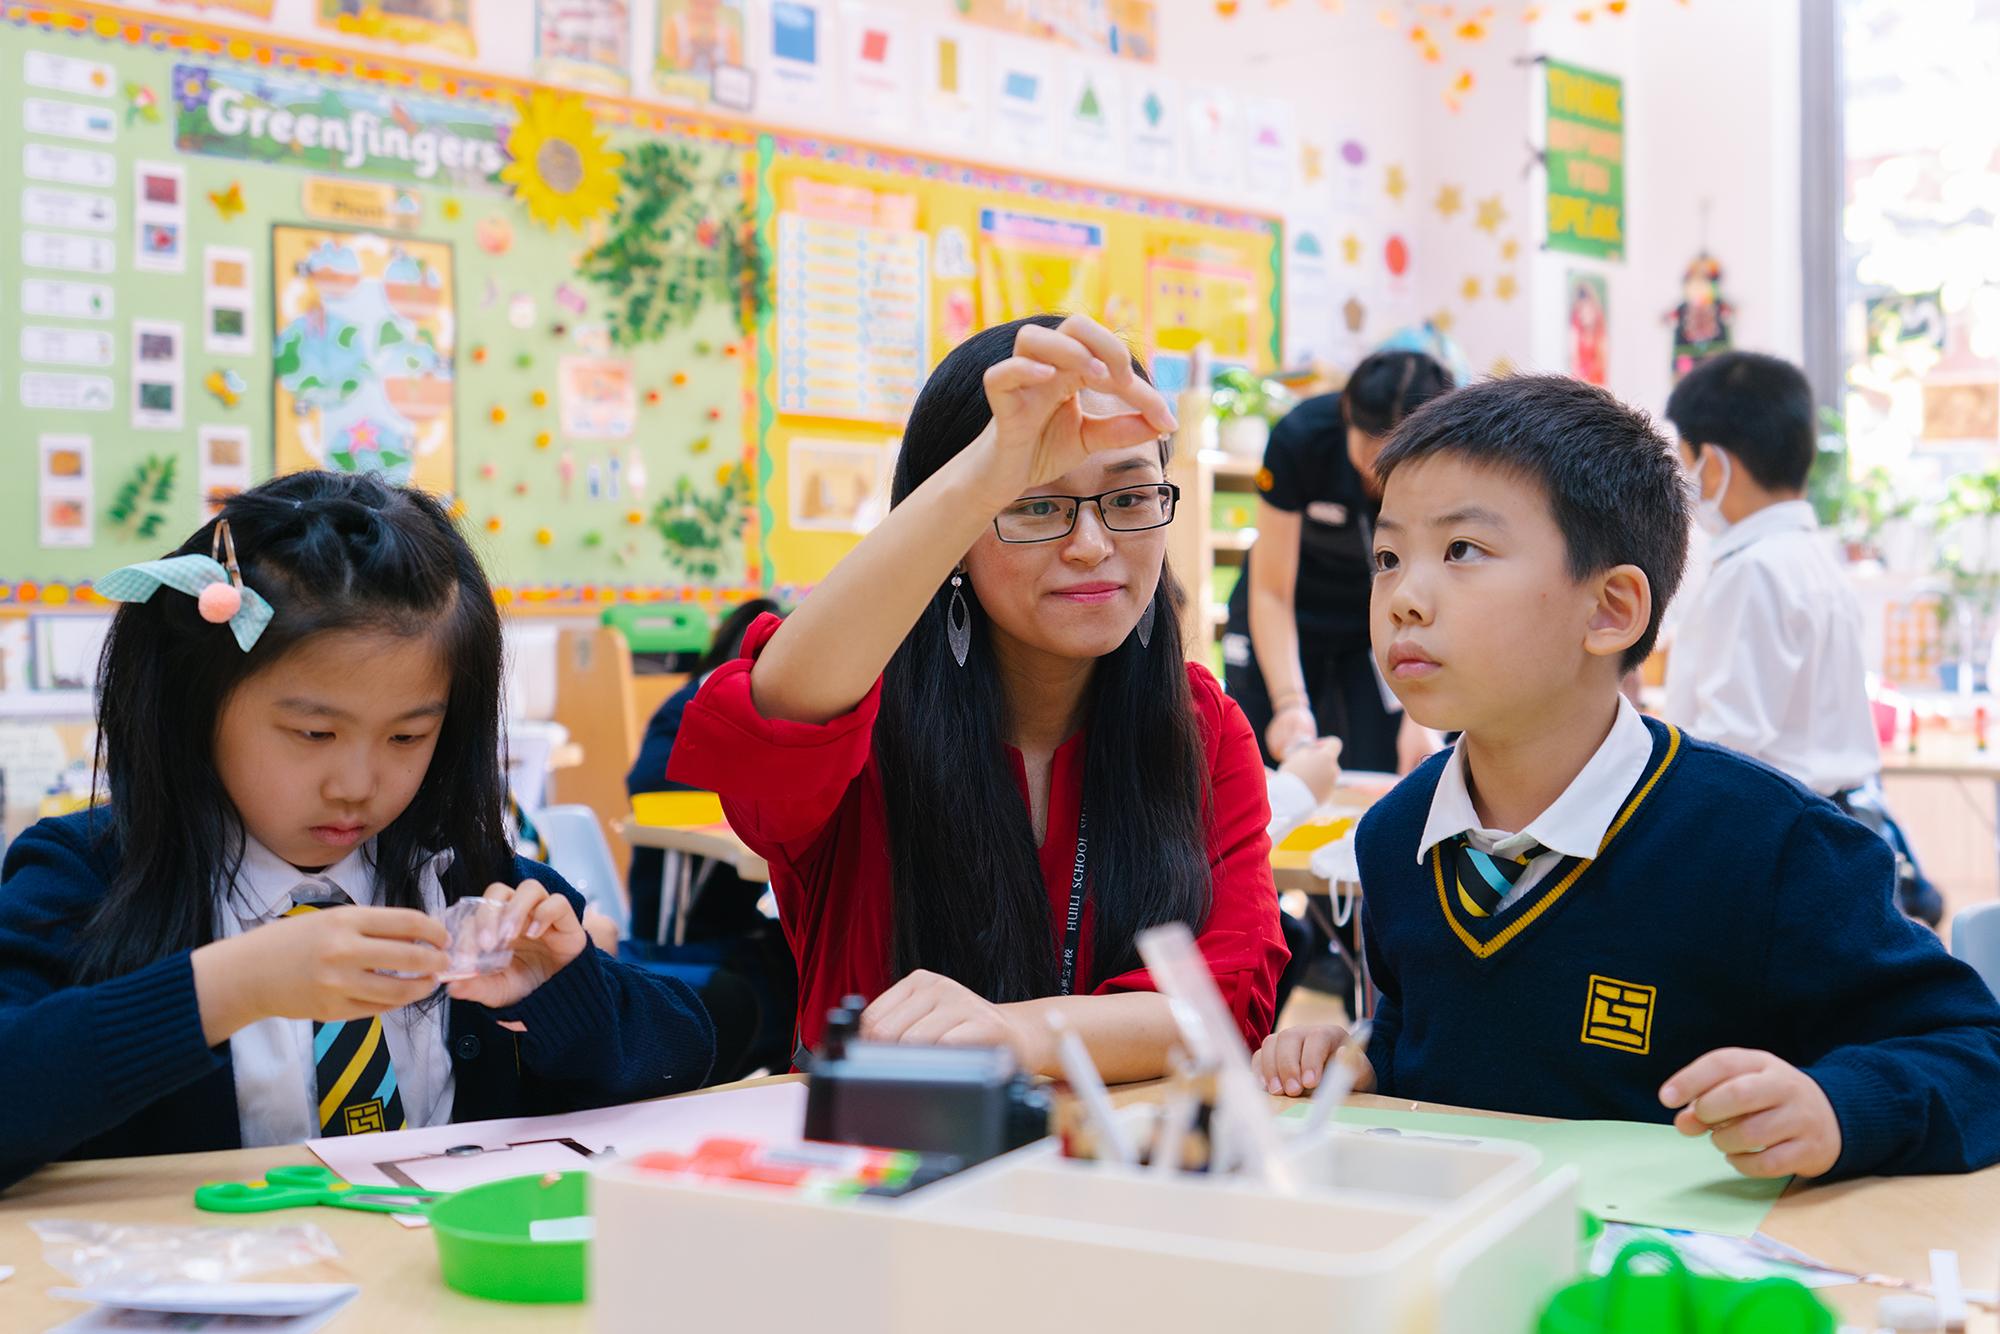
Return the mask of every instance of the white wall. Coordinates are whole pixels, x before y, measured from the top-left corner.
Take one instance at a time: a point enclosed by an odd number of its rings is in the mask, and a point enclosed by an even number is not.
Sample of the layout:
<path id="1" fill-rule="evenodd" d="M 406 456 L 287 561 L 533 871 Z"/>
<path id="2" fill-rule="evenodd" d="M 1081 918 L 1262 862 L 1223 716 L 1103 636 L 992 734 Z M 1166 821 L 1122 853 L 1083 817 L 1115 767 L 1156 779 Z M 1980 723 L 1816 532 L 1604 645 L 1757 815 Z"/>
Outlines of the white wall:
<path id="1" fill-rule="evenodd" d="M 1498 34 L 1473 61 L 1477 89 L 1456 114 L 1433 94 L 1420 107 L 1425 202 L 1423 312 L 1447 310 L 1476 374 L 1504 358 L 1523 369 L 1567 370 L 1568 309 L 1566 275 L 1573 270 L 1602 273 L 1607 281 L 1610 309 L 1609 386 L 1626 400 L 1658 413 L 1671 390 L 1671 311 L 1680 299 L 1682 273 L 1704 243 L 1723 262 L 1725 295 L 1736 308 L 1735 345 L 1796 358 L 1800 355 L 1799 40 L 1797 0 L 1695 0 L 1691 5 L 1634 5 L 1622 19 L 1584 24 L 1550 20 Z M 1619 76 L 1625 90 L 1627 250 L 1622 264 L 1540 250 L 1544 173 L 1527 165 L 1531 146 L 1543 141 L 1540 67 L 1516 62 L 1540 54 Z M 1430 205 L 1444 185 L 1460 187 L 1468 215 L 1479 198 L 1500 197 L 1511 218 L 1503 232 L 1523 242 L 1518 279 L 1527 295 L 1506 303 L 1493 297 L 1491 273 L 1505 265 L 1465 214 L 1445 220 Z M 1481 297 L 1468 301 L 1460 287 L 1468 274 L 1485 277 Z"/>
<path id="2" fill-rule="evenodd" d="M 1349 364 L 1399 326 L 1445 312 L 1475 374 L 1501 364 L 1565 370 L 1566 274 L 1574 267 L 1606 274 L 1611 311 L 1610 387 L 1635 403 L 1658 411 L 1670 390 L 1670 322 L 1684 269 L 1705 239 L 1722 262 L 1739 346 L 1799 355 L 1798 0 L 1649 0 L 1585 26 L 1559 6 L 1535 25 L 1520 22 L 1521 4 L 1502 5 L 1482 42 L 1448 45 L 1443 62 L 1426 63 L 1408 36 L 1410 6 L 1242 3 L 1230 19 L 1208 0 L 1160 0 L 1159 62 L 1149 66 L 1086 56 L 951 21 L 949 0 L 819 0 L 837 77 L 844 29 L 875 15 L 892 17 L 911 46 L 927 49 L 931 35 L 949 30 L 989 54 L 1027 51 L 1061 87 L 1081 67 L 1110 78 L 1160 77 L 1183 99 L 1196 88 L 1288 104 L 1295 136 L 1294 179 L 1277 189 L 1203 180 L 1184 159 L 1164 174 L 1135 172 L 1123 161 L 1081 168 L 1059 140 L 1016 146 L 988 129 L 972 144 L 951 137 L 913 101 L 907 115 L 886 122 L 857 99 L 839 96 L 808 117 L 760 105 L 757 120 L 820 132 L 1273 213 L 1289 226 L 1287 357 Z M 1623 77 L 1626 91 L 1628 252 L 1622 264 L 1540 252 L 1542 173 L 1523 169 L 1542 135 L 1539 68 L 1516 61 L 1542 53 Z M 533 0 L 478 0 L 476 68 L 525 77 L 533 72 Z M 634 95 L 645 97 L 657 4 L 635 0 Z M 312 0 L 277 0 L 271 29 L 319 41 Z M 747 0 L 751 55 L 768 46 L 770 0 Z M 1407 277 L 1389 273 L 1384 248 L 1399 235 L 1413 254 Z M 1442 94 L 1461 68 L 1476 81 L 1455 112 Z M 1480 201 L 1499 200 L 1507 219 L 1489 232 L 1476 226 Z M 1463 208 L 1448 219 L 1434 205 L 1445 186 L 1457 188 Z M 140 7 L 183 16 L 197 12 L 172 0 L 129 0 Z M 1403 168 L 1409 190 L 1397 201 L 1384 189 L 1390 166 Z M 1295 252 L 1303 233 L 1320 243 L 1319 261 Z M 1366 156 L 1350 168 L 1339 150 L 1351 140 Z M 1349 330 L 1343 314 L 1351 301 L 1362 313 L 1361 328 Z M 1302 170 L 1307 148 L 1319 160 L 1318 180 Z M 1392 26 L 1379 21 L 1382 10 L 1405 15 Z"/>

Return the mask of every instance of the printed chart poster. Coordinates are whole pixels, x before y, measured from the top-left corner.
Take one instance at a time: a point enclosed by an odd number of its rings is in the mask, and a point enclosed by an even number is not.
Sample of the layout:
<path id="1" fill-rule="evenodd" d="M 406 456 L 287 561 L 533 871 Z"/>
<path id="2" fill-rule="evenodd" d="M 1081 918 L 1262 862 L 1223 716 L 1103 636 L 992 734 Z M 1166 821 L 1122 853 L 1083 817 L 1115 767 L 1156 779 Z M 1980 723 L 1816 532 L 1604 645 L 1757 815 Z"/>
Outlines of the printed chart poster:
<path id="1" fill-rule="evenodd" d="M 2000 437 L 2000 384 L 1985 382 L 1927 383 L 1923 386 L 1923 438 L 1928 440 L 1977 441 L 1990 442 Z"/>
<path id="2" fill-rule="evenodd" d="M 1546 62 L 1547 245 L 1550 249 L 1611 260 L 1621 260 L 1626 242 L 1624 179 L 1624 132 L 1622 83 L 1620 79 L 1550 60 Z"/>
<path id="3" fill-rule="evenodd" d="M 1127 86 L 1126 140 L 1128 165 L 1136 173 L 1155 180 L 1166 180 L 1175 176 L 1178 165 L 1176 129 L 1179 94 L 1169 81 L 1150 75 L 1131 79 Z"/>
<path id="4" fill-rule="evenodd" d="M 1227 92 L 1216 88 L 1191 89 L 1185 108 L 1185 162 L 1191 178 L 1202 185 L 1214 188 L 1228 188 L 1239 185 L 1244 160 L 1243 121 L 1236 99 Z"/>
<path id="5" fill-rule="evenodd" d="M 820 5 L 809 0 L 773 0 L 769 7 L 769 37 L 764 70 L 764 101 L 767 108 L 806 113 L 824 109 L 830 94 L 829 67 L 833 58 L 827 19 Z"/>
<path id="6" fill-rule="evenodd" d="M 511 125 L 498 113 L 467 103 L 452 103 L 321 82 L 265 76 L 247 68 L 175 65 L 172 77 L 176 147 L 182 152 L 285 165 L 341 177 L 360 176 L 402 183 L 499 188 L 493 179 L 507 160 L 503 145 Z"/>
<path id="7" fill-rule="evenodd" d="M 448 244 L 367 232 L 279 226 L 273 228 L 274 374 L 274 442 L 276 471 L 281 474 L 308 468 L 374 473 L 438 493 L 455 490 L 455 419 L 453 362 L 456 334 L 453 254 Z"/>
<path id="8" fill-rule="evenodd" d="M 980 213 L 979 264 L 981 323 L 991 325 L 1037 313 L 1092 312 L 1103 308 L 1103 230 L 1095 224 L 1043 217 L 1008 210 L 984 209 Z"/>
<path id="9" fill-rule="evenodd" d="M 213 9 L 245 17 L 268 21 L 272 16 L 276 0 L 165 0 L 170 5 L 191 6 L 197 9 Z"/>
<path id="10" fill-rule="evenodd" d="M 39 540 L 42 547 L 85 547 L 93 542 L 91 465 L 92 441 L 91 436 L 46 434 L 39 438 Z"/>
<path id="11" fill-rule="evenodd" d="M 632 436 L 636 426 L 638 399 L 632 364 L 620 358 L 566 357 L 559 362 L 559 402 L 562 431 L 566 436 L 584 439 L 624 439 Z"/>
<path id="12" fill-rule="evenodd" d="M 24 54 L 23 70 L 27 86 L 76 95 L 109 98 L 117 88 L 114 71 L 109 64 L 32 48 Z"/>
<path id="13" fill-rule="evenodd" d="M 789 446 L 789 523 L 794 530 L 840 532 L 861 534 L 870 531 L 887 512 L 896 444 L 883 445 L 794 437 Z"/>
<path id="14" fill-rule="evenodd" d="M 630 91 L 631 17 L 628 0 L 536 0 L 536 74 L 540 80 L 569 87 L 620 94 Z"/>
<path id="15" fill-rule="evenodd" d="M 1157 59 L 1158 0 L 955 0 L 959 16 L 972 23 L 1065 46 L 1087 54 L 1150 63 Z"/>
<path id="16" fill-rule="evenodd" d="M 908 125 L 914 106 L 916 45 L 908 24 L 899 16 L 871 6 L 848 3 L 841 9 L 845 62 L 845 77 L 842 89 L 848 108 L 859 120 L 883 127 L 900 128 Z"/>
<path id="17" fill-rule="evenodd" d="M 1568 309 L 1568 370 L 1572 376 L 1590 384 L 1602 386 L 1608 382 L 1608 287 L 1604 275 L 1572 271 L 1567 275 Z"/>
<path id="18" fill-rule="evenodd" d="M 1249 366 L 1253 359 L 1252 343 L 1258 286 L 1253 273 L 1212 263 L 1197 255 L 1185 255 L 1171 248 L 1165 253 L 1149 257 L 1144 317 L 1154 357 L 1154 378 L 1163 390 L 1186 388 L 1193 349 L 1202 341 L 1209 342 L 1216 368 Z"/>
<path id="19" fill-rule="evenodd" d="M 977 144 L 982 134 L 986 87 L 984 80 L 984 46 L 956 30 L 940 30 L 929 33 L 924 47 L 925 76 L 921 106 L 924 126 L 939 139 L 961 146 Z"/>
<path id="20" fill-rule="evenodd" d="M 1044 158 L 1055 133 L 1054 109 L 1058 93 L 1054 76 L 1049 71 L 1049 61 L 1039 49 L 1024 43 L 994 43 L 988 75 L 993 107 L 992 130 L 994 146 L 1028 159 Z"/>
<path id="21" fill-rule="evenodd" d="M 1121 117 L 1125 109 L 1121 85 L 1115 73 L 1076 62 L 1067 72 L 1062 105 L 1062 139 L 1064 154 L 1072 166 L 1092 169 L 1116 164 L 1122 153 Z"/>
<path id="22" fill-rule="evenodd" d="M 472 0 L 317 0 L 316 21 L 320 26 L 347 35 L 468 58 L 478 54 L 471 21 Z"/>
<path id="23" fill-rule="evenodd" d="M 880 194 L 866 188 L 802 181 L 794 183 L 792 207 L 778 217 L 778 407 L 785 413 L 881 423 L 899 423 L 914 400 L 928 366 L 930 293 L 929 236 L 915 226 L 915 197 L 902 194 Z"/>
<path id="24" fill-rule="evenodd" d="M 657 91 L 666 96 L 702 103 L 710 101 L 716 72 L 745 65 L 745 20 L 743 0 L 658 0 L 658 35 L 655 49 L 654 81 Z"/>
<path id="25" fill-rule="evenodd" d="M 251 437 L 248 427 L 228 425 L 203 425 L 198 430 L 198 482 L 206 517 L 213 518 L 228 499 L 251 486 Z"/>

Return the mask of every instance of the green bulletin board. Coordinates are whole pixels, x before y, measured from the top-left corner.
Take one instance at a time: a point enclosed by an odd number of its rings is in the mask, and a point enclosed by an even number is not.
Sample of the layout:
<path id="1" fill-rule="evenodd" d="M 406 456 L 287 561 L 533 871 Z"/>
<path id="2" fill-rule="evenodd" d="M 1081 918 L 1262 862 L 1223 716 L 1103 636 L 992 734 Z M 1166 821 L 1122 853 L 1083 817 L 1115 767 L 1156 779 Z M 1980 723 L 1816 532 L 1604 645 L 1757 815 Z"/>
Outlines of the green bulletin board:
<path id="1" fill-rule="evenodd" d="M 581 255 L 617 227 L 610 214 L 580 228 L 543 225 L 500 172 L 521 107 L 512 96 L 431 95 L 313 73 L 251 51 L 193 51 L 0 22 L 0 69 L 24 74 L 18 115 L 0 135 L 0 206 L 22 218 L 22 239 L 0 248 L 0 298 L 15 305 L 20 332 L 0 345 L 0 396 L 9 483 L 0 489 L 0 601 L 61 601 L 41 594 L 166 550 L 203 522 L 205 488 L 237 486 L 370 447 L 390 473 L 455 496 L 496 585 L 527 601 L 562 586 L 650 587 L 680 594 L 756 586 L 744 474 L 752 374 L 739 312 L 728 299 L 685 304 L 654 338 L 613 342 L 628 305 L 609 285 L 580 277 Z M 668 141 L 681 151 L 681 169 L 709 189 L 702 206 L 724 222 L 744 188 L 747 142 L 604 124 L 613 151 Z M 686 245 L 717 249 L 712 229 Z"/>
<path id="2" fill-rule="evenodd" d="M 1621 79 L 1552 60 L 1546 62 L 1547 127 L 1546 140 L 1548 248 L 1610 260 L 1622 259 L 1626 244 L 1626 215 L 1624 189 L 1625 128 Z"/>
<path id="3" fill-rule="evenodd" d="M 711 601 L 765 589 L 794 598 L 858 540 L 901 431 L 895 407 L 862 416 L 781 400 L 776 337 L 839 306 L 829 365 L 888 346 L 843 331 L 861 319 L 890 322 L 910 358 L 896 402 L 970 329 L 1052 303 L 1098 309 L 1159 359 L 1205 339 L 1246 359 L 1277 351 L 1282 229 L 1276 219 L 855 144 L 806 138 L 633 101 L 209 26 L 192 14 L 145 15 L 80 0 L 49 8 L 0 1 L 0 70 L 20 72 L 19 113 L 0 130 L 0 208 L 22 218 L 21 240 L 0 245 L 0 300 L 16 304 L 20 332 L 0 341 L 0 447 L 11 452 L 0 498 L 0 614 L 72 601 L 101 572 L 162 553 L 204 521 L 207 496 L 303 466 L 368 467 L 450 496 L 506 604 L 570 609 L 624 598 Z M 1023 241 L 989 234 L 982 218 L 1019 215 L 1032 227 L 1077 226 L 1108 241 L 1057 295 L 988 293 L 973 259 L 1026 261 Z M 847 241 L 865 232 L 911 260 L 908 301 L 840 295 L 881 278 Z M 875 209 L 857 233 L 855 199 Z"/>

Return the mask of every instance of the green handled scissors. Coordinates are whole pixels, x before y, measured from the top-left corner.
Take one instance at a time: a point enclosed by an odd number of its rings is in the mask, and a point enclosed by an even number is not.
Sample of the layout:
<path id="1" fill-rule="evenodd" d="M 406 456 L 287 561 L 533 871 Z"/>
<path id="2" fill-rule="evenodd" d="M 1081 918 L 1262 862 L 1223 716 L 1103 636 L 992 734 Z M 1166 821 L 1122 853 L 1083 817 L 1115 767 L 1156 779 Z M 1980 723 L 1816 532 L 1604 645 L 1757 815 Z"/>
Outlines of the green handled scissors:
<path id="1" fill-rule="evenodd" d="M 354 1186 L 324 1166 L 287 1166 L 271 1170 L 262 1181 L 206 1184 L 197 1188 L 193 1201 L 199 1209 L 228 1213 L 249 1213 L 296 1207 L 323 1206 L 389 1213 L 416 1213 L 443 1196 L 444 1192 L 412 1187 Z"/>

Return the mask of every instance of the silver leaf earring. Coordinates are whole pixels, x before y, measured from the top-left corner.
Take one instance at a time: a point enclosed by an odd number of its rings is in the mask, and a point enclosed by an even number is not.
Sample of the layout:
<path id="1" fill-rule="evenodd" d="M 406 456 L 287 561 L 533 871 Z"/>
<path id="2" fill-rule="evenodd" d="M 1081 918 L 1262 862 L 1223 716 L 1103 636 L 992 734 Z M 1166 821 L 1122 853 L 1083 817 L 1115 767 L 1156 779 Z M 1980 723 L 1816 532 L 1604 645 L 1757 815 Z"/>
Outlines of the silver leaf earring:
<path id="1" fill-rule="evenodd" d="M 1142 648 L 1149 648 L 1154 625 L 1157 602 L 1156 598 L 1148 602 L 1136 626 L 1136 634 Z"/>
<path id="2" fill-rule="evenodd" d="M 962 591 L 963 576 L 955 572 L 951 579 L 952 594 L 947 608 L 947 635 L 950 648 L 958 666 L 964 667 L 968 659 L 971 642 L 971 626 L 969 610 Z"/>

